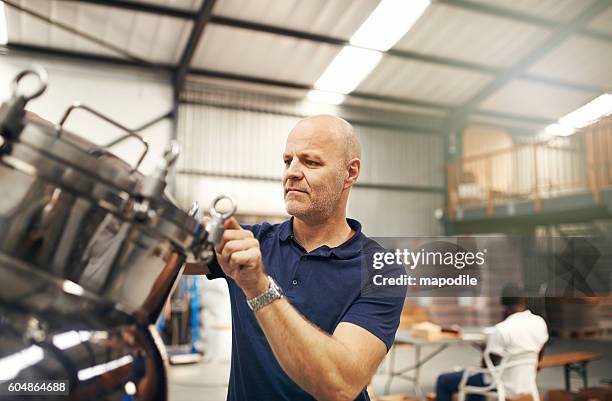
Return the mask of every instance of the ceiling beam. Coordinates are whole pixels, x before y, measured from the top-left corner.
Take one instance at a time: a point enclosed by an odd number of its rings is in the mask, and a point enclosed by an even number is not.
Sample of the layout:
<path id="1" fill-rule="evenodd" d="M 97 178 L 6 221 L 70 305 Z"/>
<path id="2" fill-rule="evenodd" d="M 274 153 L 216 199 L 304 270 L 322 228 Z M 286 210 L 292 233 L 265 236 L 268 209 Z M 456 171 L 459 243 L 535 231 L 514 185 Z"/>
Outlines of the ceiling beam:
<path id="1" fill-rule="evenodd" d="M 580 35 L 586 36 L 591 39 L 601 40 L 602 41 L 606 41 L 612 43 L 612 34 L 607 33 L 603 32 L 587 30 L 584 30 L 580 31 Z"/>
<path id="2" fill-rule="evenodd" d="M 392 48 L 385 53 L 395 57 L 438 65 L 445 67 L 458 68 L 486 74 L 495 74 L 499 72 L 499 68 L 457 59 L 442 56 L 430 55 L 409 50 L 395 49 Z"/>
<path id="3" fill-rule="evenodd" d="M 517 115 L 513 113 L 493 111 L 480 109 L 476 109 L 472 114 L 474 116 L 480 116 L 506 120 L 515 121 L 519 120 L 522 122 L 539 126 L 548 125 L 555 122 L 555 120 L 547 118 L 534 116 Z"/>
<path id="4" fill-rule="evenodd" d="M 19 4 L 11 0 L 3 0 L 4 4 L 41 21 L 77 36 L 97 45 L 136 62 L 143 63 L 149 63 L 148 61 L 143 59 L 120 47 L 105 41 L 96 36 L 83 31 L 79 30 L 72 26 L 44 14 L 28 8 L 23 7 Z"/>
<path id="5" fill-rule="evenodd" d="M 434 4 L 441 4 L 474 12 L 512 20 L 529 24 L 549 30 L 557 30 L 563 27 L 565 23 L 556 21 L 548 18 L 537 16 L 527 13 L 506 8 L 490 3 L 475 2 L 470 0 L 433 0 Z M 574 32 L 594 39 L 612 42 L 612 35 L 591 30 L 584 26 Z"/>
<path id="6" fill-rule="evenodd" d="M 217 78 L 227 80 L 271 86 L 282 88 L 308 90 L 312 89 L 311 85 L 287 81 L 278 80 L 231 73 L 199 68 L 191 68 L 190 74 L 198 76 L 203 76 L 211 78 Z"/>
<path id="7" fill-rule="evenodd" d="M 214 6 L 217 0 L 204 0 L 197 14 L 197 17 L 177 67 L 174 82 L 175 97 L 178 98 L 182 89 L 191 65 L 192 59 L 197 48 L 198 44 L 202 37 L 205 29 L 211 17 Z"/>
<path id="8" fill-rule="evenodd" d="M 211 17 L 211 22 L 218 25 L 236 28 L 253 31 L 268 33 L 276 35 L 311 41 L 315 42 L 341 46 L 349 44 L 346 40 L 325 35 L 318 34 L 272 25 L 250 21 L 222 16 L 215 15 Z"/>
<path id="9" fill-rule="evenodd" d="M 210 22 L 219 25 L 288 37 L 320 43 L 338 46 L 343 46 L 351 44 L 347 40 L 334 37 L 307 32 L 276 26 L 226 17 L 212 16 Z M 442 56 L 430 55 L 408 50 L 394 49 L 390 49 L 385 53 L 403 59 L 433 64 L 445 67 L 463 69 L 485 74 L 496 75 L 503 71 L 502 69 L 485 65 Z M 544 78 L 530 74 L 524 73 L 519 77 L 531 82 L 540 83 L 565 89 L 586 91 L 596 93 L 602 92 L 604 88 L 594 85 L 568 82 L 561 80 L 550 78 Z"/>
<path id="10" fill-rule="evenodd" d="M 444 103 L 427 101 L 415 99 L 402 98 L 383 95 L 377 95 L 377 94 L 354 91 L 348 94 L 348 96 L 366 100 L 376 101 L 408 106 L 419 107 L 448 112 L 452 111 L 452 105 Z"/>
<path id="11" fill-rule="evenodd" d="M 486 74 L 496 75 L 504 71 L 499 68 L 484 65 L 451 58 L 424 54 L 416 52 L 397 49 L 390 49 L 387 54 L 398 57 L 447 67 L 463 69 Z M 552 86 L 564 89 L 585 91 L 589 92 L 598 93 L 605 91 L 604 87 L 589 84 L 572 82 L 526 73 L 522 73 L 517 77 L 532 82 Z"/>
<path id="12" fill-rule="evenodd" d="M 500 89 L 505 85 L 522 74 L 532 65 L 543 57 L 571 35 L 582 29 L 590 20 L 608 8 L 612 3 L 608 0 L 598 0 L 587 8 L 583 12 L 567 24 L 554 31 L 542 44 L 522 58 L 510 68 L 501 72 L 487 85 L 460 107 L 455 110 L 449 119 L 456 123 L 475 111 L 479 104 Z"/>
<path id="13" fill-rule="evenodd" d="M 120 0 L 79 0 L 80 3 L 87 3 L 96 5 L 122 9 L 131 11 L 147 13 L 170 17 L 193 20 L 197 19 L 197 13 L 191 10 L 172 7 L 150 3 Z M 57 1 L 74 2 L 74 0 L 59 0 Z"/>
<path id="14" fill-rule="evenodd" d="M 206 69 L 192 69 L 189 73 L 194 75 L 215 78 L 284 88 L 308 90 L 313 89 L 312 85 L 257 77 L 230 73 Z M 427 108 L 449 113 L 455 110 L 455 106 L 451 104 L 432 102 L 416 99 L 401 98 L 376 94 L 359 92 L 352 92 L 345 96 L 399 105 Z M 485 116 L 537 125 L 547 125 L 553 121 L 545 118 L 544 118 L 492 111 L 481 110 L 477 109 L 473 113 Z"/>
<path id="15" fill-rule="evenodd" d="M 476 2 L 468 0 L 433 0 L 432 4 L 439 4 L 487 15 L 508 19 L 533 25 L 548 29 L 556 29 L 559 27 L 559 23 L 550 19 L 537 16 L 527 13 L 506 8 L 498 6 L 493 3 Z"/>
<path id="16" fill-rule="evenodd" d="M 488 128 L 493 128 L 506 131 L 512 135 L 519 136 L 528 136 L 532 137 L 537 133 L 539 129 L 532 127 L 525 127 L 515 126 L 511 124 L 505 124 L 492 121 L 483 121 L 477 120 L 469 119 L 465 121 L 462 131 L 466 128 L 475 126 L 479 127 Z"/>
<path id="17" fill-rule="evenodd" d="M 421 125 L 407 119 L 407 122 L 390 120 L 386 121 L 380 121 L 380 118 L 370 119 L 355 118 L 350 115 L 342 117 L 352 124 L 375 128 L 394 129 L 401 130 L 412 133 L 423 134 L 443 135 L 439 125 L 440 120 L 435 122 L 439 123 L 435 126 L 433 119 L 428 120 L 429 124 L 425 123 Z M 293 112 L 289 111 L 275 110 L 268 107 L 260 107 L 230 104 L 226 103 L 203 100 L 181 100 L 179 104 L 206 106 L 231 110 L 248 111 L 252 112 L 279 115 L 291 117 L 303 118 L 309 116 L 305 113 Z M 422 117 L 422 115 L 411 115 L 414 121 L 415 116 Z M 342 115 L 341 111 L 339 114 Z"/>
<path id="18" fill-rule="evenodd" d="M 78 52 L 56 48 L 50 48 L 27 44 L 9 42 L 8 44 L 0 47 L 7 54 L 21 54 L 31 56 L 38 56 L 55 57 L 80 62 L 85 61 L 105 63 L 110 65 L 140 68 L 153 71 L 173 72 L 174 66 L 168 64 L 158 63 L 141 63 L 134 60 L 92 53 L 88 53 Z"/>
<path id="19" fill-rule="evenodd" d="M 585 83 L 575 82 L 571 82 L 541 75 L 535 75 L 527 73 L 519 73 L 518 78 L 538 84 L 542 84 L 559 88 L 559 89 L 563 89 L 587 92 L 591 92 L 593 94 L 600 94 L 610 89 L 602 86 Z"/>
<path id="20" fill-rule="evenodd" d="M 206 69 L 192 69 L 190 73 L 197 76 L 201 76 L 258 84 L 283 88 L 309 90 L 314 89 L 313 85 L 257 77 L 230 73 Z M 402 105 L 427 108 L 447 112 L 452 110 L 452 106 L 445 104 L 431 102 L 414 99 L 400 98 L 391 97 L 367 93 L 357 92 L 352 92 L 345 96 L 368 100 L 384 102 Z"/>

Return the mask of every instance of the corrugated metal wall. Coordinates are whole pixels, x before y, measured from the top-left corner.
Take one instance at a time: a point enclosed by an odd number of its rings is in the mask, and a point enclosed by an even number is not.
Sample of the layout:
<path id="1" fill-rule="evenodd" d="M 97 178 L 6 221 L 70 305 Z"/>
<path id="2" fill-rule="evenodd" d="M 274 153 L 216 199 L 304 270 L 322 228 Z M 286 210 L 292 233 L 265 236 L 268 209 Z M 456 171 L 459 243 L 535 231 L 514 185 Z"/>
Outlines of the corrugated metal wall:
<path id="1" fill-rule="evenodd" d="M 360 181 L 369 183 L 430 186 L 443 186 L 443 170 L 444 166 L 442 137 L 429 134 L 408 134 L 398 129 L 392 130 L 388 129 L 356 126 L 362 146 L 362 157 L 363 169 L 360 176 Z"/>
<path id="2" fill-rule="evenodd" d="M 227 193 L 237 200 L 241 214 L 280 215 L 285 213 L 281 181 L 283 169 L 282 155 L 287 135 L 304 113 L 299 102 L 273 102 L 268 98 L 231 89 L 191 83 L 179 110 L 178 138 L 183 148 L 177 167 L 177 199 L 185 207 L 195 199 L 206 205 L 219 193 Z M 443 206 L 443 141 L 441 136 L 430 133 L 403 132 L 398 128 L 394 129 L 354 124 L 362 143 L 362 171 L 359 181 L 360 187 L 354 189 L 349 202 L 349 215 L 362 221 L 367 234 L 377 236 L 434 235 L 441 231 L 433 210 Z"/>

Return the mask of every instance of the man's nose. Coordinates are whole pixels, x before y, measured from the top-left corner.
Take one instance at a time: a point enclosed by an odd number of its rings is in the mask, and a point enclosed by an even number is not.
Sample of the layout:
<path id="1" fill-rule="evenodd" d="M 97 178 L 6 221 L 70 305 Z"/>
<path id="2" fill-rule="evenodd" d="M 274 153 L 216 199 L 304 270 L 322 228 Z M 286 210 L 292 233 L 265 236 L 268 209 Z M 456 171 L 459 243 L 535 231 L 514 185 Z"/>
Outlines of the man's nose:
<path id="1" fill-rule="evenodd" d="M 301 166 L 301 165 L 298 159 L 294 159 L 286 169 L 284 173 L 284 180 L 291 179 L 301 179 L 303 176 L 303 172 Z"/>

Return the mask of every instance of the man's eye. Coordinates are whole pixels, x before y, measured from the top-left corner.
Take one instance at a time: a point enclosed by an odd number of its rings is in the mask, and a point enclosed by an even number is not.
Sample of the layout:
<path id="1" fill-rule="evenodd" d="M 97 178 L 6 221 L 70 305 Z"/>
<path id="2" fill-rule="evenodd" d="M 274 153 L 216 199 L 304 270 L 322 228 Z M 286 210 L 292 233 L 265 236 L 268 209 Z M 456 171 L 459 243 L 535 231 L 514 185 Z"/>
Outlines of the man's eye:
<path id="1" fill-rule="evenodd" d="M 311 160 L 307 160 L 306 163 L 307 165 L 314 166 L 318 166 L 321 165 L 317 162 Z"/>
<path id="2" fill-rule="evenodd" d="M 285 159 L 284 162 L 285 165 L 289 165 L 291 162 L 291 160 L 289 159 Z"/>

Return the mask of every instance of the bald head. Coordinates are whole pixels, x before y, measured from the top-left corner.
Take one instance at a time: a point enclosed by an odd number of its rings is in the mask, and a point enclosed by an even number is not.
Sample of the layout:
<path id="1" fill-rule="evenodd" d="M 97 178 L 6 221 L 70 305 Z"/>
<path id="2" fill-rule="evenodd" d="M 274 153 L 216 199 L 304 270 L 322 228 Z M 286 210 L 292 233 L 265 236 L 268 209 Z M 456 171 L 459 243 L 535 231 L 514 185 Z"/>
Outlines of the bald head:
<path id="1" fill-rule="evenodd" d="M 349 193 L 358 178 L 361 166 L 359 141 L 351 125 L 343 119 L 330 115 L 315 115 L 299 121 L 289 134 L 283 156 L 285 171 L 283 175 L 283 184 L 285 188 L 285 200 L 288 213 L 299 218 L 312 221 L 324 221 L 333 215 L 344 216 Z"/>
<path id="2" fill-rule="evenodd" d="M 302 125 L 307 125 L 311 132 L 315 132 L 323 134 L 328 137 L 328 140 L 334 142 L 343 153 L 343 158 L 346 163 L 350 160 L 361 157 L 361 149 L 359 140 L 351 124 L 340 117 L 324 114 L 306 117 L 297 123 L 296 128 Z"/>

